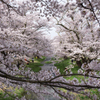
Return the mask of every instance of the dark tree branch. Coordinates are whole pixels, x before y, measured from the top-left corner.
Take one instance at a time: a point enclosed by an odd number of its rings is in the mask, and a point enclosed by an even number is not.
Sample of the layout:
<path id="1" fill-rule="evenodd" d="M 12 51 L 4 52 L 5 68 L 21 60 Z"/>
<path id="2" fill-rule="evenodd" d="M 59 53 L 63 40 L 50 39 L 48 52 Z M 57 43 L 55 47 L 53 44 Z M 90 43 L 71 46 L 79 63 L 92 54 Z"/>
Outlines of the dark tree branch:
<path id="1" fill-rule="evenodd" d="M 13 10 L 13 7 L 5 2 L 6 1 L 0 0 L 3 4 L 7 5 L 8 8 L 12 8 Z"/>
<path id="2" fill-rule="evenodd" d="M 83 5 L 83 3 L 81 3 L 77 4 L 85 9 L 89 9 L 88 10 L 92 11 L 94 10 Z"/>
<path id="3" fill-rule="evenodd" d="M 12 6 L 7 3 L 3 0 L 0 0 L 0 1 L 8 7 L 8 10 L 10 8 L 14 10 L 12 11 L 14 11 L 18 14 L 19 14 L 17 10 Z"/>
<path id="4" fill-rule="evenodd" d="M 14 81 L 12 80 L 19 82 L 25 82 L 26 84 L 26 82 L 38 84 L 49 86 L 58 87 L 59 88 L 63 88 L 70 91 L 74 91 L 75 93 L 74 88 L 75 86 L 76 88 L 80 87 L 82 88 L 77 90 L 84 90 L 86 87 L 86 89 L 95 88 L 100 88 L 100 86 L 84 85 L 78 84 L 79 85 L 74 84 L 66 83 L 68 82 L 63 82 L 59 80 L 59 81 L 51 81 L 52 79 L 49 81 L 47 80 L 48 81 L 44 80 L 46 81 L 37 80 L 33 80 L 25 78 L 21 78 L 12 76 L 7 74 L 2 75 L 1 73 L 0 76 L 1 77 L 6 78 L 11 80 Z M 69 76 L 75 75 L 87 76 L 90 77 L 88 75 L 74 74 L 70 74 Z M 62 75 L 64 76 L 68 76 L 69 75 Z M 58 78 L 58 77 L 57 75 L 55 79 Z M 96 77 L 96 78 L 100 78 L 100 77 Z M 60 75 L 59 78 L 60 77 L 61 77 Z M 54 80 L 54 77 L 53 79 Z M 68 89 L 68 87 L 69 87 L 69 88 Z"/>
<path id="5" fill-rule="evenodd" d="M 56 93 L 65 98 L 67 99 L 65 100 L 68 100 L 68 97 L 58 92 L 55 88 L 51 86 L 51 87 Z"/>
<path id="6" fill-rule="evenodd" d="M 80 39 L 78 35 L 78 32 L 74 30 L 68 28 L 62 24 L 58 24 L 60 23 L 56 24 L 59 25 L 66 29 L 66 30 L 74 32 L 76 36 L 79 43 L 80 43 Z"/>
<path id="7" fill-rule="evenodd" d="M 66 82 L 56 81 L 51 82 L 47 81 L 43 83 L 43 82 L 42 80 L 42 84 L 41 81 L 39 82 L 43 85 L 45 85 L 52 86 L 62 88 L 68 89 L 68 86 L 70 86 L 69 90 L 73 90 L 74 92 L 74 87 L 79 87 L 84 88 L 82 89 L 77 89 L 80 90 L 84 90 L 85 87 L 86 88 L 88 89 L 93 88 L 100 88 L 100 86 L 96 86 L 88 85 L 83 85 L 77 84 L 79 85 L 67 83 Z"/>
<path id="8" fill-rule="evenodd" d="M 88 0 L 89 3 L 91 8 L 89 8 L 83 5 L 83 3 L 78 4 L 85 9 L 87 9 L 91 11 L 96 19 L 100 27 L 100 22 L 95 13 L 92 3 L 91 4 L 90 0 Z"/>
<path id="9" fill-rule="evenodd" d="M 81 74 L 69 74 L 65 75 L 60 75 L 56 76 L 48 81 L 52 81 L 57 78 L 67 76 L 65 77 L 70 76 L 82 76 L 94 78 L 98 78 L 99 80 L 100 77 L 94 76 L 85 75 Z"/>
<path id="10" fill-rule="evenodd" d="M 96 15 L 93 7 L 91 2 L 89 1 L 91 0 L 88 0 L 88 1 L 90 5 L 95 18 L 96 18 L 97 21 L 100 27 L 100 23 Z"/>
<path id="11" fill-rule="evenodd" d="M 53 87 L 51 85 L 51 87 L 56 93 L 65 98 L 67 99 L 65 100 L 69 100 L 67 96 L 64 95 L 59 92 Z M 79 92 L 74 92 L 80 94 L 81 94 L 85 96 L 87 96 L 85 93 L 82 93 L 78 91 Z M 88 96 L 91 100 L 93 98 Z"/>
<path id="12" fill-rule="evenodd" d="M 16 97 L 10 94 L 6 89 L 1 89 L 12 98 L 15 99 Z M 3 99 L 3 98 L 2 97 L 2 99 Z M 18 100 L 18 99 L 17 98 L 17 100 Z"/>

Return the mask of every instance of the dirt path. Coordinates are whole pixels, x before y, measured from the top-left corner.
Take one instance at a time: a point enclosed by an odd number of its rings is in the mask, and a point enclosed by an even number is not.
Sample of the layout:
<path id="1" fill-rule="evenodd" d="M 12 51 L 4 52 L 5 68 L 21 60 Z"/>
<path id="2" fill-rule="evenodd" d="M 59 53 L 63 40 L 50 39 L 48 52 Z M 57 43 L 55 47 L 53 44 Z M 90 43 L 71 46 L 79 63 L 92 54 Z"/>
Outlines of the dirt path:
<path id="1" fill-rule="evenodd" d="M 47 58 L 41 63 L 45 65 L 39 67 L 43 68 L 41 69 L 44 70 L 51 70 L 52 67 L 57 67 L 53 65 L 56 63 L 54 62 L 53 60 L 51 64 L 47 64 L 44 62 L 51 61 L 51 58 L 47 57 L 49 58 Z M 43 94 L 44 98 L 44 100 L 61 100 L 59 98 L 55 97 L 53 97 L 53 96 L 49 94 L 50 95 L 46 94 L 47 95 Z M 50 87 L 49 90 L 46 86 L 45 88 L 48 89 L 49 92 L 52 93 L 54 92 L 55 93 Z M 44 87 L 42 88 L 44 89 Z"/>

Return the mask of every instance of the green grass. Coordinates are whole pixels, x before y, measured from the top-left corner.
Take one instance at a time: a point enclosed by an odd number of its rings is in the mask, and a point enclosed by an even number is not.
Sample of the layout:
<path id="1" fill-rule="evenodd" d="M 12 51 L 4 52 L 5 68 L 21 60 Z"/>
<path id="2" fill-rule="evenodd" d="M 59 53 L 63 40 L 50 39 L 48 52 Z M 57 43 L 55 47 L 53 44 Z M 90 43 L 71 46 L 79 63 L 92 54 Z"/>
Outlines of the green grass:
<path id="1" fill-rule="evenodd" d="M 54 65 L 59 69 L 60 69 L 61 74 L 65 74 L 64 69 L 65 71 L 65 67 L 67 67 L 72 64 L 70 61 L 70 59 L 66 59 L 68 60 L 64 60 L 58 63 L 58 62 Z M 73 80 L 73 78 L 77 78 L 79 81 L 80 83 L 82 78 L 83 79 L 85 78 L 82 76 L 77 76 L 79 75 L 75 76 L 72 76 L 64 77 L 68 80 Z M 79 68 L 76 64 L 72 66 L 74 66 L 75 67 L 70 70 L 74 73 L 78 73 L 77 72 Z M 75 62 L 74 61 L 74 63 L 75 63 Z"/>
<path id="2" fill-rule="evenodd" d="M 15 90 L 15 92 L 19 98 L 20 98 L 25 95 L 27 94 L 27 90 L 26 92 L 23 88 L 18 89 L 17 87 Z"/>
<path id="3" fill-rule="evenodd" d="M 4 93 L 4 91 L 0 90 L 0 100 L 15 100 L 15 97 L 14 94 L 12 94 L 11 92 L 8 92 L 8 93 Z M 23 97 L 27 92 L 23 88 L 20 88 L 20 89 L 16 88 L 13 93 L 15 93 L 18 98 L 20 98 Z M 13 89 L 13 88 L 12 88 Z M 9 94 L 9 95 L 8 94 Z M 8 95 L 8 96 L 7 96 Z"/>
<path id="4" fill-rule="evenodd" d="M 45 63 L 47 64 L 51 64 L 53 62 L 51 61 L 46 61 Z"/>
<path id="5" fill-rule="evenodd" d="M 78 73 L 76 72 L 80 69 L 75 63 L 74 68 L 71 69 L 73 73 Z"/>
<path id="6" fill-rule="evenodd" d="M 66 67 L 70 65 L 71 65 L 70 59 L 66 59 L 68 60 L 64 60 L 60 62 L 56 62 L 55 66 L 59 69 L 60 69 L 61 74 L 66 74 L 63 72 L 65 68 Z M 73 93 L 76 97 L 76 99 L 74 100 L 92 100 L 90 98 L 81 94 Z M 65 80 L 74 80 L 72 79 L 77 78 L 80 83 L 82 78 L 82 80 L 84 80 L 84 76 L 80 76 L 76 75 L 78 76 L 73 76 L 63 77 L 67 79 Z M 91 92 L 91 94 L 96 94 L 99 98 L 99 100 L 100 100 L 100 92 L 98 92 L 98 89 L 89 89 L 85 91 L 87 92 Z M 77 73 L 78 69 L 80 69 L 76 64 L 72 65 L 75 67 L 70 70 L 74 73 Z M 66 90 L 62 90 L 61 88 L 62 91 L 66 92 Z M 87 78 L 86 76 L 85 79 Z M 74 62 L 75 64 L 75 61 Z M 71 93 L 72 93 L 72 92 L 71 91 Z"/>
<path id="7" fill-rule="evenodd" d="M 99 99 L 97 100 L 100 100 L 100 91 L 99 93 L 98 89 L 88 89 L 84 91 L 86 92 L 90 92 L 91 95 L 95 95 L 96 94 Z M 77 93 L 76 98 L 75 100 L 77 100 L 77 98 L 81 98 L 78 100 L 95 100 L 92 98 L 90 99 L 89 97 L 79 94 L 78 95 Z"/>
<path id="8" fill-rule="evenodd" d="M 63 58 L 59 58 L 58 60 L 63 60 Z"/>
<path id="9" fill-rule="evenodd" d="M 57 63 L 53 65 L 56 66 L 59 70 L 60 68 L 60 73 L 63 74 L 65 74 L 64 70 L 66 69 L 64 68 L 70 65 L 70 59 L 66 59 L 68 60 L 62 60 L 61 62 L 57 62 Z"/>
<path id="10" fill-rule="evenodd" d="M 26 66 L 30 68 L 31 68 L 31 70 L 35 72 L 39 72 L 41 69 L 41 67 L 39 67 L 44 65 L 40 63 L 45 60 L 45 57 L 41 57 L 43 58 L 34 58 L 34 62 L 35 63 L 31 62 L 27 65 Z"/>
<path id="11" fill-rule="evenodd" d="M 76 95 L 76 99 L 74 100 L 92 100 L 90 98 L 84 95 L 80 94 L 74 94 Z"/>
<path id="12" fill-rule="evenodd" d="M 56 58 L 54 57 L 52 58 L 50 59 L 52 60 L 56 60 Z"/>
<path id="13" fill-rule="evenodd" d="M 31 70 L 35 72 L 39 72 L 41 69 L 42 68 L 38 66 L 43 66 L 43 64 L 39 63 L 29 63 L 29 65 L 25 65 L 30 68 L 31 68 Z"/>

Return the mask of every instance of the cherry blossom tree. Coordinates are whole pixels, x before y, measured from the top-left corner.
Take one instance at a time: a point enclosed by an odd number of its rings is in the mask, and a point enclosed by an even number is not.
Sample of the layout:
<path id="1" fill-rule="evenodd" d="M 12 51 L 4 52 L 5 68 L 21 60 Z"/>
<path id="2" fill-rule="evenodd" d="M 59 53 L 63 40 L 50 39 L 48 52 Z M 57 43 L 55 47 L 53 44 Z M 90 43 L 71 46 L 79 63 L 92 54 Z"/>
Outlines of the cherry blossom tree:
<path id="1" fill-rule="evenodd" d="M 65 12 L 62 17 L 58 19 L 56 18 L 55 18 L 57 22 L 57 26 L 59 26 L 59 31 L 57 28 L 57 30 L 59 34 L 62 33 L 61 35 L 55 38 L 55 42 L 58 42 L 58 45 L 55 45 L 60 48 L 56 49 L 56 55 L 58 55 L 62 57 L 66 57 L 65 56 L 72 58 L 76 58 L 75 59 L 81 68 L 82 63 L 87 62 L 89 62 L 93 60 L 93 59 L 97 59 L 100 53 L 99 43 L 100 45 L 99 36 L 99 27 L 97 21 L 98 20 L 89 20 L 87 19 L 89 14 L 92 12 L 87 10 L 83 10 L 88 14 L 83 15 L 82 12 L 77 9 L 77 5 L 76 5 L 72 3 L 71 3 L 69 7 L 68 11 Z"/>
<path id="2" fill-rule="evenodd" d="M 99 0 L 76 0 L 76 2 L 80 9 L 85 15 L 87 13 L 85 12 L 84 12 L 82 8 L 86 9 L 92 12 L 89 14 L 89 18 L 93 20 L 93 19 L 97 20 L 97 21 L 99 24 L 100 26 L 100 22 L 98 17 L 97 16 L 99 15 L 100 11 L 99 12 L 100 8 L 99 6 L 100 2 Z"/>
<path id="3" fill-rule="evenodd" d="M 42 29 L 41 28 L 45 27 L 49 27 L 50 23 L 47 21 L 50 21 L 50 16 L 57 17 L 58 25 L 63 27 L 62 31 L 64 31 L 69 35 L 64 34 L 64 38 L 59 38 L 60 43 L 63 45 L 68 45 L 72 43 L 72 48 L 74 45 L 74 48 L 72 51 L 75 49 L 75 46 L 77 46 L 76 49 L 81 51 L 82 53 L 86 51 L 88 52 L 87 49 L 87 44 L 91 45 L 90 47 L 97 42 L 99 42 L 99 40 L 97 33 L 100 30 L 95 29 L 94 25 L 98 25 L 96 24 L 98 23 L 95 24 L 95 20 L 91 25 L 88 30 L 86 27 L 91 21 L 87 21 L 85 27 L 80 27 L 81 20 L 77 18 L 76 16 L 71 13 L 75 12 L 71 12 L 70 16 L 70 20 L 69 22 L 71 25 L 66 26 L 61 23 L 59 23 L 63 20 L 64 20 L 64 24 L 67 23 L 65 20 L 67 18 L 66 16 L 65 19 L 61 18 L 63 14 L 62 11 L 65 12 L 70 9 L 73 9 L 73 3 L 69 6 L 68 2 L 66 5 L 62 3 L 61 5 L 58 1 L 46 0 L 48 1 L 42 0 L 38 0 L 34 1 L 34 0 L 23 2 L 25 3 L 18 4 L 14 1 L 4 0 L 0 0 L 0 22 L 1 20 L 0 27 L 0 79 L 1 83 L 0 84 L 0 88 L 3 89 L 3 82 L 7 87 L 11 86 L 15 88 L 16 87 L 20 88 L 21 87 L 36 94 L 39 98 L 44 99 L 42 94 L 51 94 L 59 99 L 75 100 L 73 99 L 75 99 L 73 94 L 70 94 L 70 92 L 82 94 L 94 99 L 95 100 L 99 99 L 97 96 L 85 91 L 86 89 L 95 88 L 100 89 L 100 76 L 97 72 L 100 68 L 99 69 L 100 64 L 97 60 L 93 60 L 87 64 L 83 63 L 81 67 L 82 68 L 78 70 L 78 74 L 72 73 L 71 70 L 66 70 L 66 74 L 61 74 L 59 70 L 56 67 L 49 70 L 41 70 L 40 72 L 36 73 L 34 72 L 29 68 L 26 69 L 25 65 L 21 64 L 18 69 L 17 63 L 13 63 L 16 55 L 19 57 L 26 56 L 31 57 L 37 55 L 39 56 L 52 54 L 50 41 L 45 38 L 44 39 L 43 33 L 44 34 Z M 78 76 L 76 75 L 83 76 L 84 76 L 84 79 L 80 82 L 75 78 L 72 80 L 66 80 L 65 77 L 74 76 Z M 9 94 L 9 91 L 13 93 L 15 100 L 19 100 L 20 98 L 19 99 L 15 93 L 14 95 L 13 90 L 7 90 L 5 89 L 4 91 Z M 90 38 L 85 38 L 89 34 L 83 34 L 86 32 L 92 33 L 88 36 Z M 20 100 L 25 100 L 28 98 L 24 96 Z M 83 24 L 87 20 L 82 17 Z M 51 93 L 47 90 L 50 89 L 55 90 Z M 47 19 L 41 19 L 41 17 L 43 18 L 43 14 Z M 76 18 L 74 23 L 73 19 L 74 15 Z M 61 48 L 64 47 L 64 50 L 67 49 L 65 46 L 61 46 Z M 95 53 L 98 54 L 99 52 L 99 48 Z M 61 90 L 64 89 L 68 91 L 64 92 Z M 45 90 L 42 90 L 41 91 L 42 85 Z M 90 39 L 93 43 L 93 44 L 90 43 Z M 40 10 L 44 11 L 42 14 Z M 94 45 L 95 49 L 98 47 Z M 66 39 L 68 39 L 67 43 L 66 44 Z M 46 87 L 49 89 L 45 89 L 44 87 Z M 41 7 L 45 8 L 42 10 Z M 79 20 L 80 20 L 80 23 L 78 24 Z M 86 49 L 83 48 L 86 46 Z M 91 28 L 93 32 L 91 32 Z M 38 15 L 38 17 L 35 16 Z M 81 36 L 82 34 L 83 38 Z M 86 41 L 86 43 L 83 42 Z M 60 54 L 62 53 L 61 51 Z"/>

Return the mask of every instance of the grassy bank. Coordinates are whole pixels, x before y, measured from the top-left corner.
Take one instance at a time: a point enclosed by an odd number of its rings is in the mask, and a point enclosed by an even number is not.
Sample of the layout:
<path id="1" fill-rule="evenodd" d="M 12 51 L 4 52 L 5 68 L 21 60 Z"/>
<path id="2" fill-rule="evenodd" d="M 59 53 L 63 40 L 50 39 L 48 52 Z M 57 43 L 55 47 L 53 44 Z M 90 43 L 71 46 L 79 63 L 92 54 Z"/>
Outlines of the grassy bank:
<path id="1" fill-rule="evenodd" d="M 27 65 L 26 66 L 30 68 L 31 68 L 31 70 L 35 72 L 39 72 L 41 69 L 41 67 L 39 67 L 44 65 L 40 63 L 45 60 L 45 57 L 41 57 L 43 58 L 34 58 L 34 62 L 33 63 L 30 59 L 30 63 Z"/>
<path id="2" fill-rule="evenodd" d="M 4 90 L 0 89 L 0 100 L 15 100 L 15 97 L 18 96 L 16 97 L 20 98 L 25 95 L 26 92 L 25 91 L 23 88 L 17 89 L 19 88 L 14 89 L 11 87 L 8 88 L 10 89 L 6 88 L 9 89 L 7 90 L 12 89 L 14 94 L 13 94 L 9 92 L 3 92 L 6 90 L 2 91 Z M 5 86 L 4 89 L 6 89 Z M 16 95 L 16 96 L 14 95 L 15 93 Z"/>
<path id="3" fill-rule="evenodd" d="M 62 59 L 58 59 L 61 61 L 57 61 L 55 59 L 51 59 L 51 61 L 46 61 L 45 63 L 48 64 L 52 63 L 52 61 L 56 61 L 56 62 L 54 65 L 59 69 L 60 69 L 61 74 L 65 74 L 65 67 L 68 67 L 68 69 L 70 65 L 72 65 L 75 67 L 71 68 L 71 69 L 73 73 L 77 73 L 78 69 L 80 69 L 76 64 L 74 60 L 74 64 L 72 64 L 70 59 L 67 59 L 67 60 L 60 58 Z M 34 58 L 34 63 L 30 61 L 29 65 L 25 65 L 30 68 L 31 68 L 31 70 L 35 72 L 38 72 L 42 69 L 39 67 L 44 65 L 40 63 L 45 60 L 45 57 L 41 57 L 43 58 Z M 15 94 L 16 92 L 16 95 L 20 98 L 25 95 L 28 97 L 26 98 L 30 98 L 31 97 L 31 93 L 30 95 L 25 94 L 28 93 L 23 89 L 22 88 L 18 89 L 16 88 L 14 91 Z M 1 89 L 0 92 L 0 100 L 15 100 L 15 97 L 14 99 L 12 94 L 12 97 L 8 97 L 6 95 L 8 94 L 6 93 L 4 93 Z M 76 99 L 74 100 L 92 100 L 86 96 L 84 96 L 84 95 L 71 92 L 70 93 L 75 95 L 76 97 Z M 77 76 L 79 75 L 75 76 L 63 77 L 67 80 L 74 80 L 72 79 L 77 78 L 80 83 L 82 78 L 83 81 L 84 79 L 84 77 L 82 76 Z M 96 94 L 99 98 L 100 96 L 100 95 L 97 89 L 88 89 L 84 91 L 89 92 L 91 92 L 91 94 Z M 66 92 L 66 90 L 62 89 L 62 91 Z M 9 94 L 11 95 L 10 91 Z M 6 96 L 6 98 L 4 98 L 5 96 Z M 32 97 L 33 98 L 36 96 Z"/>
<path id="4" fill-rule="evenodd" d="M 43 58 L 34 58 L 34 64 L 30 59 L 30 63 L 27 65 L 26 66 L 26 70 L 28 67 L 32 69 L 31 70 L 35 72 L 38 72 L 42 69 L 39 67 L 44 65 L 40 63 L 45 60 L 45 57 L 41 57 Z M 11 94 L 13 93 L 10 92 L 5 92 L 7 93 L 3 92 L 5 91 L 6 88 L 4 87 L 4 91 L 1 89 L 0 90 L 0 100 L 15 100 L 15 96 Z M 14 91 L 12 92 L 16 94 L 16 96 L 18 96 L 20 98 L 25 95 L 26 95 L 27 92 L 22 88 L 18 89 L 19 88 L 14 89 L 11 87 L 10 87 L 6 89 L 11 89 Z M 27 96 L 28 98 L 30 97 L 28 96 Z"/>
<path id="5" fill-rule="evenodd" d="M 74 60 L 74 64 L 72 64 L 70 59 L 64 60 L 64 58 L 61 62 L 57 62 L 55 65 L 59 70 L 60 68 L 60 72 L 61 74 L 65 74 L 64 69 L 65 71 L 65 67 L 69 67 L 71 65 L 75 66 L 73 67 L 75 68 L 71 68 L 71 71 L 74 73 L 79 73 L 77 71 L 81 68 L 77 66 L 75 61 Z M 88 97 L 81 94 L 74 93 L 70 92 L 70 93 L 75 95 L 76 97 L 76 99 L 74 100 L 94 100 L 92 99 L 91 99 Z M 80 76 L 76 75 L 78 76 L 73 76 L 63 77 L 67 79 L 65 80 L 74 80 L 72 79 L 77 78 L 80 83 L 82 79 L 83 80 L 84 80 L 84 76 Z M 100 98 L 100 92 L 99 94 L 98 89 L 88 89 L 84 91 L 89 92 L 91 92 L 91 96 L 93 94 L 95 94 Z M 66 90 L 62 89 L 62 91 L 66 92 Z M 86 78 L 86 77 L 85 76 L 85 78 Z M 99 99 L 99 100 L 100 100 L 100 99 Z"/>

